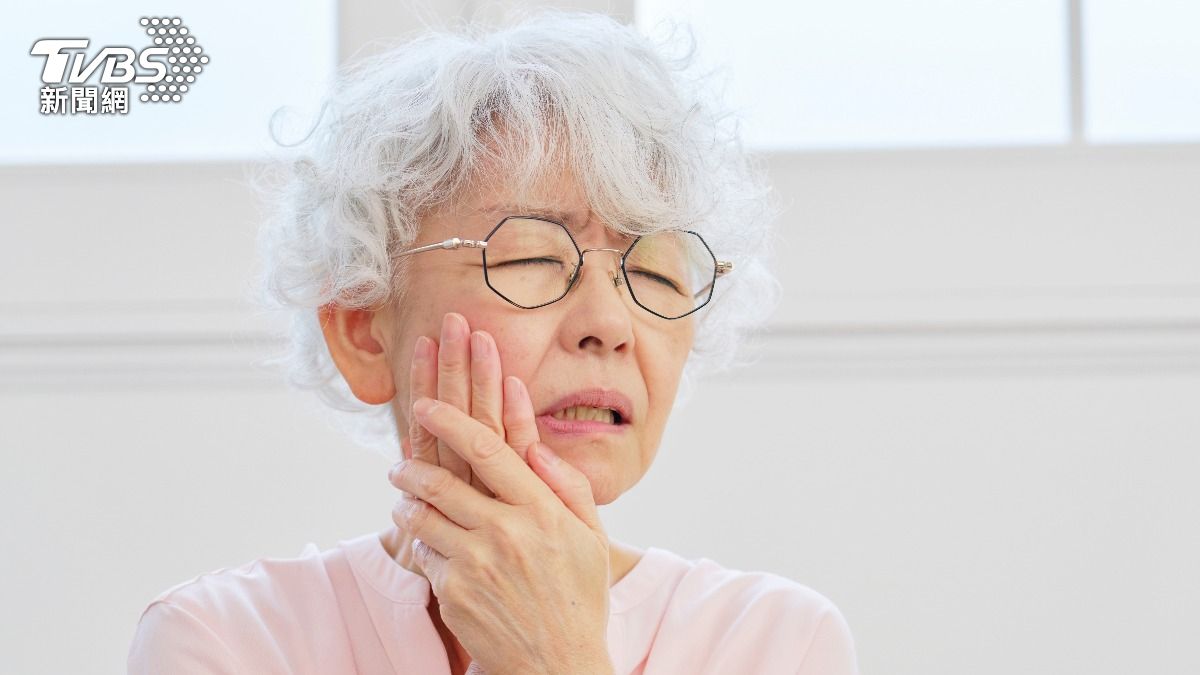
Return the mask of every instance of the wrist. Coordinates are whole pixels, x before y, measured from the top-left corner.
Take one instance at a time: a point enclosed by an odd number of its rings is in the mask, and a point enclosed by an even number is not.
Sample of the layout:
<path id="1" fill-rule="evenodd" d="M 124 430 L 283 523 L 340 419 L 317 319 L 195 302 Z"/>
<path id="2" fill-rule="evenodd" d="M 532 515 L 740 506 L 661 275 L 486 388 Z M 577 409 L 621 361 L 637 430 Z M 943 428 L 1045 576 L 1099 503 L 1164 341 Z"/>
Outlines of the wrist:
<path id="1" fill-rule="evenodd" d="M 582 675 L 614 675 L 614 668 L 606 648 L 601 651 L 594 652 L 590 657 L 579 660 L 577 670 L 570 671 L 574 673 L 576 672 Z"/>
<path id="2" fill-rule="evenodd" d="M 614 667 L 607 653 L 605 653 L 602 658 L 598 658 L 592 662 L 592 666 L 586 670 L 580 672 L 585 672 L 591 675 L 615 675 Z"/>
<path id="3" fill-rule="evenodd" d="M 543 663 L 542 667 L 531 670 L 520 671 L 526 674 L 532 672 L 542 673 L 546 675 L 615 675 L 615 671 L 606 647 L 604 649 L 590 652 L 577 652 L 569 658 L 553 663 Z"/>

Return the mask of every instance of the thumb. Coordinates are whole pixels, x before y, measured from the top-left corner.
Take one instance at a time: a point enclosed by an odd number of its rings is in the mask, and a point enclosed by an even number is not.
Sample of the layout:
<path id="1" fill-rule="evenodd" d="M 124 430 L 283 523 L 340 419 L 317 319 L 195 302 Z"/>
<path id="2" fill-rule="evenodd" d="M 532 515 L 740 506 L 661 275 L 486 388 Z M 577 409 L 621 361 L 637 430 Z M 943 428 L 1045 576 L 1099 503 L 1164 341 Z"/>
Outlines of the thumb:
<path id="1" fill-rule="evenodd" d="M 599 517 L 591 485 L 586 475 L 561 458 L 545 444 L 539 441 L 529 446 L 527 456 L 530 466 L 534 471 L 560 499 L 568 509 L 593 530 L 602 533 L 603 527 Z"/>

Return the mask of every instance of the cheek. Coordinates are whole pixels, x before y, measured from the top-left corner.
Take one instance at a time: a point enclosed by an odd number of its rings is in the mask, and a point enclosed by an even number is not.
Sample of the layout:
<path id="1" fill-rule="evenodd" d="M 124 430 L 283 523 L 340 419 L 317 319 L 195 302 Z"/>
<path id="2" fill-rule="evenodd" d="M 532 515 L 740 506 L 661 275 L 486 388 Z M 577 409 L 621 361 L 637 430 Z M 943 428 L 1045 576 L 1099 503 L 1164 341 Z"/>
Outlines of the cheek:
<path id="1" fill-rule="evenodd" d="M 398 385 L 403 382 L 402 391 L 408 391 L 410 373 L 415 342 L 419 336 L 427 336 L 440 343 L 441 324 L 445 313 L 460 310 L 454 306 L 456 296 L 454 287 L 447 288 L 446 284 L 430 283 L 434 276 L 417 272 L 407 288 L 401 303 L 396 310 L 396 341 L 393 345 L 395 359 L 391 365 Z M 461 303 L 461 293 L 456 298 Z"/>
<path id="2" fill-rule="evenodd" d="M 676 326 L 674 330 L 651 334 L 652 345 L 649 350 L 654 352 L 653 365 L 654 379 L 667 381 L 677 379 L 693 345 L 694 333 L 694 326 L 690 322 Z"/>
<path id="3" fill-rule="evenodd" d="M 482 309 L 476 308 L 462 312 L 472 330 L 481 330 L 490 334 L 495 340 L 500 357 L 503 375 L 514 375 L 521 379 L 529 385 L 538 365 L 548 352 L 553 335 L 549 327 L 535 317 L 513 314 L 528 311 L 515 308 Z"/>
<path id="4" fill-rule="evenodd" d="M 651 343 L 646 345 L 644 356 L 641 360 L 642 371 L 650 398 L 655 404 L 658 416 L 664 417 L 668 414 L 680 381 L 682 370 L 692 345 L 692 330 L 681 330 L 677 333 L 657 336 Z"/>

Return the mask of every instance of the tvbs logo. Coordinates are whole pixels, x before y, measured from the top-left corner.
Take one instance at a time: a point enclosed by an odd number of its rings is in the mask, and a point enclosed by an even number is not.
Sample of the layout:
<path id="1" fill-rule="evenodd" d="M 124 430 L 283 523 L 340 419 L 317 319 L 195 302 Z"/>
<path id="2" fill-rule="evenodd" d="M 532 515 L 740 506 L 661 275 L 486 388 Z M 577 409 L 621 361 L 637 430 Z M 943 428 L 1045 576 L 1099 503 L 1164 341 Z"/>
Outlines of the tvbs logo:
<path id="1" fill-rule="evenodd" d="M 103 63 L 103 71 L 99 80 L 99 84 L 154 83 L 164 80 L 168 72 L 165 64 L 150 57 L 164 56 L 169 53 L 169 48 L 155 47 L 143 49 L 140 54 L 128 47 L 104 47 L 90 63 L 86 63 L 86 55 L 82 53 L 66 54 L 63 49 L 86 49 L 90 43 L 88 39 L 45 39 L 35 42 L 30 55 L 47 57 L 41 80 L 47 84 L 81 84 L 87 82 Z M 136 61 L 146 70 L 154 70 L 154 75 L 138 75 L 132 64 Z M 70 74 L 65 78 L 69 61 L 72 65 Z"/>
<path id="2" fill-rule="evenodd" d="M 139 51 L 127 46 L 105 46 L 92 58 L 85 53 L 91 41 L 85 38 L 41 39 L 33 44 L 30 55 L 45 57 L 41 78 L 45 85 L 40 92 L 41 114 L 65 114 L 70 100 L 70 113 L 126 113 L 128 104 L 128 89 L 127 84 L 147 85 L 139 97 L 142 102 L 180 102 L 210 59 L 179 18 L 143 18 L 139 21 L 154 43 Z M 97 77 L 100 88 L 85 85 Z"/>

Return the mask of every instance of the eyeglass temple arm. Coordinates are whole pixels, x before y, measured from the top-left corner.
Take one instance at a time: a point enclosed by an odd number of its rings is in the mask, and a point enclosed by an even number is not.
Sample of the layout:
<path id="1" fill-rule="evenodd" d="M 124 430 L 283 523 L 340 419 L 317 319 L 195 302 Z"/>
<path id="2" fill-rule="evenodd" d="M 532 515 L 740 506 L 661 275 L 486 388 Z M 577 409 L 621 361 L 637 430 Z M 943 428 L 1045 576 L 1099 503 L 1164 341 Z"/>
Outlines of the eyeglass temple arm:
<path id="1" fill-rule="evenodd" d="M 441 249 L 476 248 L 484 249 L 487 245 L 486 241 L 463 239 L 455 237 L 441 242 L 422 246 L 396 253 L 397 257 L 433 250 Z"/>
<path id="2" fill-rule="evenodd" d="M 733 263 L 726 261 L 718 261 L 714 278 L 730 273 L 733 268 Z M 694 293 L 693 297 L 698 298 L 708 294 L 714 283 L 710 282 Z"/>

